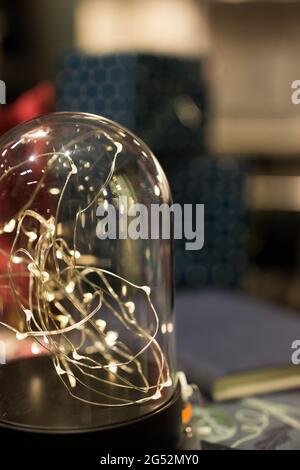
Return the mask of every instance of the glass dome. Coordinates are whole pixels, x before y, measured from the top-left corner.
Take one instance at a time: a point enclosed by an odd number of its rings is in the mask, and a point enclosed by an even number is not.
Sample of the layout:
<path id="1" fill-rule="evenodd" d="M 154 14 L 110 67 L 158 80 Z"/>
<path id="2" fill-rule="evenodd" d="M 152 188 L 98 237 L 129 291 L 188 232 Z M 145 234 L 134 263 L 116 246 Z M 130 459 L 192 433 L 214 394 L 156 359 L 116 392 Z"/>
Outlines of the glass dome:
<path id="1" fill-rule="evenodd" d="M 80 113 L 53 113 L 20 125 L 3 136 L 0 141 L 0 359 L 3 364 L 0 368 L 1 395 L 0 402 L 1 423 L 49 429 L 68 429 L 119 424 L 151 413 L 169 400 L 176 386 L 174 359 L 173 294 L 173 269 L 172 246 L 170 239 L 150 234 L 151 221 L 148 217 L 154 204 L 171 203 L 169 187 L 165 176 L 155 157 L 142 141 L 115 123 L 97 116 Z M 132 213 L 130 207 L 139 207 L 145 217 L 141 219 Z"/>

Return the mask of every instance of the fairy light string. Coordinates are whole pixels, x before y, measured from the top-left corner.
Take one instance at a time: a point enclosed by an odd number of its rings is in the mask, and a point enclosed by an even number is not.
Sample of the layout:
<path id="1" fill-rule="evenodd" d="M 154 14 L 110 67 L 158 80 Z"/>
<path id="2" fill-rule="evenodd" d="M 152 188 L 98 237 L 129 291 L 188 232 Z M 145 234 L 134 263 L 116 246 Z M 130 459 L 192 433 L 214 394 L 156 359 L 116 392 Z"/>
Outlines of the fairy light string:
<path id="1" fill-rule="evenodd" d="M 61 151 L 42 153 L 35 156 L 35 160 L 46 159 L 45 168 L 30 197 L 12 219 L 5 221 L 0 228 L 0 237 L 8 233 L 14 236 L 9 253 L 0 247 L 0 251 L 8 258 L 7 273 L 0 274 L 0 287 L 11 290 L 17 307 L 25 319 L 22 331 L 0 320 L 1 325 L 12 331 L 20 341 L 30 338 L 41 348 L 45 349 L 51 356 L 55 370 L 70 395 L 84 402 L 105 407 L 121 407 L 159 399 L 163 388 L 172 384 L 167 361 L 157 339 L 159 328 L 159 318 L 151 300 L 151 292 L 149 286 L 139 286 L 105 269 L 80 263 L 83 254 L 79 252 L 77 245 L 79 223 L 84 214 L 94 209 L 100 196 L 107 193 L 107 189 L 115 173 L 116 160 L 123 150 L 122 143 L 116 142 L 107 132 L 101 132 L 113 150 L 113 156 L 107 176 L 90 201 L 76 213 L 70 246 L 65 238 L 58 232 L 62 205 L 65 201 L 68 187 L 79 171 L 71 156 L 71 148 L 82 140 L 95 134 L 94 130 L 75 138 Z M 54 213 L 46 217 L 31 208 L 52 171 L 57 161 L 64 162 L 67 172 Z M 152 326 L 153 331 L 148 331 L 139 322 L 140 312 L 133 298 L 138 294 L 142 295 L 147 305 L 148 324 Z M 128 342 L 121 341 L 118 331 L 108 329 L 107 323 L 100 315 L 104 309 L 128 335 Z M 0 187 L 10 175 L 28 165 L 28 158 L 5 170 L 0 177 Z M 28 279 L 28 296 L 20 291 L 17 280 L 21 277 Z M 153 360 L 155 372 L 149 374 L 147 357 Z M 139 350 L 132 350 L 130 339 L 138 341 Z M 22 264 L 24 271 L 14 272 L 14 264 Z M 127 292 L 131 292 L 131 298 L 122 299 Z M 81 392 L 85 389 L 92 393 L 92 398 L 87 398 L 90 394 Z M 53 195 L 59 191 L 52 188 Z M 118 290 L 113 284 L 119 284 Z"/>

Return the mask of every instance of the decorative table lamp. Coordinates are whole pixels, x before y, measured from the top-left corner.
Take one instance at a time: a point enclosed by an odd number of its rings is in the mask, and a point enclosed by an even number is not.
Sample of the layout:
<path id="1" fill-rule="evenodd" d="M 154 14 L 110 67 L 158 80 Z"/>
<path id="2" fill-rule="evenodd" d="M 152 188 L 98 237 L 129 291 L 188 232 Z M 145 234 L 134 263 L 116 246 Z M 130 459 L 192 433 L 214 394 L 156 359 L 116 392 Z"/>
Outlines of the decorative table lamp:
<path id="1" fill-rule="evenodd" d="M 0 335 L 3 364 L 0 369 L 0 439 L 25 448 L 30 444 L 48 449 L 147 448 L 176 448 L 181 432 L 181 399 L 175 371 L 173 317 L 173 270 L 171 239 L 145 236 L 146 218 L 140 227 L 130 212 L 132 207 L 142 207 L 150 213 L 153 204 L 172 203 L 167 180 L 155 157 L 142 141 L 115 123 L 97 116 L 80 113 L 53 113 L 21 125 L 1 137 L 0 145 Z M 130 230 L 136 235 L 128 236 Z"/>

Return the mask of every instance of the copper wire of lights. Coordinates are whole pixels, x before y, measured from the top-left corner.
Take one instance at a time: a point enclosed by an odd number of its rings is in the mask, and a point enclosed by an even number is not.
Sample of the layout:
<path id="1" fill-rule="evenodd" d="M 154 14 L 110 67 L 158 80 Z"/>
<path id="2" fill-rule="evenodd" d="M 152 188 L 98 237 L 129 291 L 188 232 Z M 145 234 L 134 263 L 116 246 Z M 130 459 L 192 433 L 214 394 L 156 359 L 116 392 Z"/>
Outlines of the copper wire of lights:
<path id="1" fill-rule="evenodd" d="M 117 156 L 122 152 L 123 146 L 106 133 L 101 132 L 111 143 L 114 153 L 109 173 L 103 185 L 96 191 L 96 195 L 84 208 L 77 211 L 71 245 L 59 234 L 58 225 L 62 224 L 60 211 L 69 183 L 79 170 L 70 155 L 75 139 L 62 151 L 37 154 L 34 159 L 47 158 L 47 163 L 44 171 L 29 199 L 17 213 L 0 227 L 0 236 L 8 233 L 14 236 L 10 252 L 0 249 L 8 258 L 8 272 L 0 275 L 4 283 L 0 287 L 10 289 L 24 320 L 22 331 L 0 320 L 0 324 L 12 331 L 20 341 L 32 338 L 34 347 L 46 349 L 51 355 L 56 372 L 71 395 L 84 402 L 105 407 L 120 407 L 159 399 L 163 388 L 172 384 L 166 359 L 157 340 L 159 319 L 150 297 L 150 287 L 136 285 L 110 271 L 80 263 L 84 254 L 77 251 L 77 231 L 79 221 L 85 212 L 94 209 L 98 199 L 107 188 L 114 174 Z M 31 208 L 43 187 L 47 177 L 56 162 L 64 163 L 67 173 L 54 213 L 47 218 Z M 139 341 L 139 347 L 135 352 L 130 349 L 130 341 L 121 341 L 118 331 L 108 329 L 106 321 L 101 316 L 101 309 L 106 309 L 128 334 Z M 136 294 L 144 295 L 154 326 L 150 334 L 138 321 L 139 313 L 133 299 Z M 28 164 L 28 158 L 10 167 L 0 176 L 0 186 L 7 177 Z M 28 297 L 17 287 L 16 278 L 21 276 L 28 278 Z M 151 356 L 156 372 L 150 375 L 147 369 L 146 355 Z M 14 263 L 23 263 L 24 271 L 14 272 Z M 83 389 L 88 389 L 92 394 L 91 400 L 81 393 Z M 34 231 L 27 229 L 29 222 L 36 227 Z M 127 291 L 131 292 L 131 298 L 122 299 Z M 119 290 L 112 286 L 115 281 L 120 284 Z M 20 246 L 23 239 L 29 240 L 24 246 Z"/>

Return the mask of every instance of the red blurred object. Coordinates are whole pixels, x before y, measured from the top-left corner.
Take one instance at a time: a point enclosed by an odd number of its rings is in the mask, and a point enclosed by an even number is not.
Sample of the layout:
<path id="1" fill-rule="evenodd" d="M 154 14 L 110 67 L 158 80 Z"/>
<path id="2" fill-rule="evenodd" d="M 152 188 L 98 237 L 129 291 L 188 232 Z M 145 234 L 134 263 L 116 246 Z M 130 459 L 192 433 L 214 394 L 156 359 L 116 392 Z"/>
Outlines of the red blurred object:
<path id="1" fill-rule="evenodd" d="M 40 84 L 21 95 L 13 104 L 0 107 L 0 135 L 4 133 L 14 126 L 38 116 L 53 111 L 55 100 L 55 91 L 52 82 L 41 82 Z M 29 197 L 26 191 L 21 190 L 14 180 L 14 175 L 7 179 L 0 185 L 0 192 L 1 200 L 7 201 L 0 213 L 0 222 L 4 223 L 15 217 L 19 207 L 23 200 Z M 7 284 L 8 262 L 13 238 L 8 234 L 1 236 L 0 243 L 0 274 L 2 282 L 0 282 L 0 308 L 2 303 L 10 309 L 14 308 L 15 302 L 12 290 L 2 285 Z M 24 264 L 17 265 L 13 265 L 14 273 L 18 276 L 14 278 L 15 288 L 21 295 L 26 296 L 28 287 L 28 278 L 24 277 Z M 43 162 L 40 160 L 33 168 L 33 174 L 37 179 L 40 178 L 41 166 Z M 43 193 L 39 200 L 40 205 L 47 207 L 47 195 Z M 42 152 L 43 143 L 34 143 L 34 148 L 35 152 Z"/>
<path id="2" fill-rule="evenodd" d="M 40 83 L 35 87 L 22 94 L 13 104 L 5 106 L 1 106 L 0 111 L 0 134 L 4 133 L 8 130 L 16 125 L 40 115 L 53 111 L 55 103 L 55 90 L 54 85 L 50 82 L 46 81 Z"/>
<path id="3" fill-rule="evenodd" d="M 8 268 L 9 258 L 11 247 L 11 243 L 9 239 L 5 240 L 2 234 L 1 238 L 0 249 L 0 275 L 1 279 L 0 286 L 0 302 L 7 306 L 14 306 L 15 304 L 14 295 L 9 283 L 8 276 Z M 28 290 L 28 277 L 26 277 L 26 270 L 24 264 L 13 264 L 13 270 L 12 270 L 15 289 L 20 295 L 27 296 Z M 1 318 L 1 311 L 0 316 Z"/>

